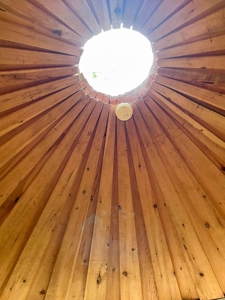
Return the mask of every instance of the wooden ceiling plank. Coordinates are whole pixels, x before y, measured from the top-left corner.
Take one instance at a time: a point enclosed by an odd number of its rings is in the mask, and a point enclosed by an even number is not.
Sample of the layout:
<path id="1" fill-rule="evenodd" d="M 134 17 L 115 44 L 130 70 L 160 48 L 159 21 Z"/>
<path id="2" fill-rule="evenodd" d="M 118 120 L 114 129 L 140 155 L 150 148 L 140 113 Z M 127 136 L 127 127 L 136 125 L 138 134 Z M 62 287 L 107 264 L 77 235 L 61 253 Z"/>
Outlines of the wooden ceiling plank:
<path id="1" fill-rule="evenodd" d="M 192 101 L 172 90 L 155 82 L 152 85 L 152 89 L 156 91 L 160 94 L 162 95 L 181 109 L 188 114 L 191 120 L 192 118 L 205 127 L 217 136 L 222 140 L 225 141 L 225 131 L 224 133 L 225 125 L 225 118 L 221 115 Z"/>
<path id="2" fill-rule="evenodd" d="M 121 121 L 117 118 L 117 145 L 118 183 L 118 201 L 119 205 L 118 209 L 119 219 L 119 240 L 120 262 L 120 295 L 121 299 L 143 299 L 141 284 L 140 271 L 139 258 L 138 260 L 137 234 L 135 226 L 134 213 L 132 199 L 130 176 L 129 166 L 127 152 L 127 147 L 125 127 L 125 122 Z M 132 251 L 132 249 L 137 249 L 136 251 Z"/>
<path id="3" fill-rule="evenodd" d="M 0 47 L 0 53 L 1 51 L 0 60 L 0 70 L 10 70 L 27 69 L 31 69 L 47 67 L 72 66 L 75 65 L 79 62 L 79 57 L 67 55 L 60 54 L 35 51 L 16 49 L 4 47 Z"/>
<path id="4" fill-rule="evenodd" d="M 0 71 L 0 95 L 6 93 L 13 92 L 20 89 L 31 87 L 31 86 L 49 82 L 50 81 L 77 74 L 77 67 L 71 66 L 72 67 L 50 68 L 38 69 L 26 70 L 26 73 L 22 70 L 6 71 Z"/>
<path id="5" fill-rule="evenodd" d="M 37 32 L 35 32 L 31 29 L 26 28 L 17 24 L 17 25 L 0 19 L 0 25 L 1 29 L 0 34 L 0 41 L 4 41 L 7 47 L 7 43 L 12 43 L 16 46 L 17 44 L 23 46 L 24 49 L 26 46 L 31 47 L 34 49 L 39 49 L 68 54 L 78 56 L 81 54 L 81 50 L 75 46 L 57 40 L 49 37 Z"/>
<path id="6" fill-rule="evenodd" d="M 218 71 L 214 69 L 204 70 L 204 69 L 199 71 L 198 69 L 181 69 L 163 68 L 159 68 L 157 73 L 161 76 L 179 80 L 194 85 L 219 93 L 225 94 L 225 74 L 222 70 L 218 70 Z"/>
<path id="7" fill-rule="evenodd" d="M 133 25 L 133 29 L 139 31 L 141 31 L 141 29 L 152 15 L 157 8 L 162 2 L 164 0 L 144 0 L 144 2 L 137 16 L 134 21 Z"/>
<path id="8" fill-rule="evenodd" d="M 86 134 L 82 140 L 86 141 L 82 147 L 77 147 L 73 150 L 74 144 L 80 132 L 93 108 L 93 103 L 87 106 L 85 115 L 78 117 L 68 132 L 68 135 L 58 145 L 52 155 L 42 168 L 40 172 L 23 195 L 12 215 L 7 218 L 1 229 L 2 232 L 6 232 L 12 236 L 20 236 L 14 248 L 9 251 L 10 243 L 3 246 L 3 257 L 5 257 L 6 251 L 10 252 L 11 259 L 22 252 L 22 254 L 12 275 L 10 281 L 14 278 L 26 278 L 25 290 L 23 289 L 25 282 L 18 280 L 14 286 L 15 293 L 22 288 L 21 298 L 25 299 L 30 288 L 32 290 L 32 283 L 47 247 L 49 246 L 49 241 L 54 234 L 54 230 L 63 213 L 66 210 L 65 205 L 71 209 L 74 202 L 75 193 L 71 189 L 71 183 L 70 178 L 74 171 L 79 182 L 80 174 L 78 173 L 82 164 L 82 153 L 87 147 L 90 135 Z M 26 233 L 26 226 L 29 226 L 31 236 L 26 246 L 20 243 Z M 12 225 L 10 228 L 11 218 L 19 220 L 20 225 L 12 231 Z M 10 295 L 9 297 L 15 297 L 8 290 L 7 285 L 3 293 Z M 35 200 L 45 204 L 44 208 L 41 204 L 38 208 L 34 205 Z M 1 265 L 5 267 L 11 262 L 7 259 L 5 263 L 3 260 Z M 64 154 L 66 159 L 59 161 L 58 156 Z M 55 181 L 60 180 L 56 187 L 52 179 L 55 177 Z M 39 186 L 39 193 L 35 192 L 34 186 Z M 24 217 L 28 211 L 30 212 L 29 217 Z M 71 164 L 75 168 L 71 170 Z M 24 259 L 27 263 L 25 267 L 24 263 Z M 75 159 L 77 155 L 80 160 Z M 35 225 L 34 232 L 31 231 Z M 63 220 L 66 224 L 68 220 Z M 30 260 L 26 260 L 29 255 Z M 75 188 L 74 181 L 72 186 Z M 75 115 L 79 115 L 79 111 Z M 15 227 L 17 223 L 13 223 Z M 33 217 L 37 214 L 35 219 Z M 57 248 L 59 249 L 60 243 Z"/>
<path id="9" fill-rule="evenodd" d="M 99 161 L 99 165 L 97 170 L 96 179 L 93 188 L 93 193 L 92 193 L 86 219 L 88 220 L 85 225 L 79 249 L 78 257 L 76 263 L 71 284 L 70 292 L 68 297 L 77 300 L 84 298 L 85 287 L 86 287 L 87 276 L 89 265 L 89 260 L 93 233 L 94 223 L 94 219 L 98 197 L 99 182 L 100 178 L 101 168 L 101 164 Z M 68 220 L 69 216 L 68 218 L 65 220 Z"/>
<path id="10" fill-rule="evenodd" d="M 63 237 L 69 216 L 71 207 L 71 203 L 67 200 L 67 205 L 65 205 L 59 218 L 58 217 L 58 222 L 56 226 L 52 230 L 52 234 L 45 251 L 42 257 L 34 277 L 33 278 L 32 283 L 28 288 L 29 290 L 27 294 L 26 299 L 35 299 L 39 294 L 40 296 L 44 295 L 48 287 L 48 286 L 54 266 L 55 259 L 58 253 L 59 248 Z"/>
<path id="11" fill-rule="evenodd" d="M 179 194 L 182 195 L 181 200 L 188 216 L 197 235 L 203 249 L 209 262 L 212 267 L 220 286 L 224 292 L 225 288 L 224 279 L 225 273 L 221 275 L 221 266 L 225 264 L 225 255 L 224 257 L 225 246 L 224 242 L 220 243 L 221 237 L 224 236 L 224 227 L 219 225 L 218 222 L 218 214 L 214 213 L 211 207 L 206 214 L 195 210 L 197 198 L 193 198 L 193 194 L 188 191 L 197 190 L 196 186 L 189 185 L 187 173 L 192 176 L 191 171 L 187 172 L 188 168 L 184 163 L 181 163 L 181 158 L 167 138 L 161 138 L 161 142 L 159 138 L 158 140 L 160 147 L 159 151 L 165 152 L 160 156 L 164 159 L 164 164 L 168 170 Z M 165 114 L 157 104 L 152 101 L 147 101 L 157 119 L 152 118 L 153 121 L 150 125 L 154 128 L 153 123 L 155 123 L 155 126 L 160 126 L 158 122 Z M 219 235 L 217 232 L 215 237 L 213 242 L 212 240 L 213 232 L 209 233 L 207 221 L 209 218 L 208 212 L 211 215 L 214 228 L 214 234 L 218 227 Z M 198 197 L 203 204 L 202 206 L 206 205 L 201 194 Z M 204 215 L 203 220 L 200 219 L 200 215 Z M 168 123 L 174 123 L 171 119 Z M 186 228 L 188 223 L 184 222 Z M 167 125 L 165 123 L 165 131 Z M 208 164 L 212 164 L 209 160 Z M 183 184 L 179 184 L 181 180 Z M 182 171 L 182 164 L 184 168 Z M 165 117 L 169 120 L 168 116 Z M 217 240 L 219 236 L 219 242 Z M 195 258 L 197 257 L 193 254 Z M 190 227 L 189 232 L 190 234 Z"/>
<path id="12" fill-rule="evenodd" d="M 62 295 L 69 294 L 71 289 L 76 288 L 71 285 L 73 276 L 75 271 L 75 267 L 77 262 L 78 252 L 81 246 L 81 240 L 83 233 L 90 201 L 90 198 L 93 192 L 93 183 L 94 185 L 99 160 L 103 143 L 109 107 L 97 102 L 96 107 L 95 114 L 93 117 L 95 124 L 92 128 L 91 132 L 94 136 L 93 142 L 90 150 L 79 187 L 75 199 L 74 203 L 64 236 L 55 265 L 46 296 L 46 299 L 52 299 L 52 295 L 57 300 L 62 298 Z M 100 116 L 99 115 L 102 109 L 102 115 Z M 95 275 L 97 281 L 98 274 Z M 100 117 L 99 122 L 96 121 Z M 66 284 L 65 285 L 65 279 L 66 277 Z M 95 131 L 95 127 L 97 127 Z"/>
<path id="13" fill-rule="evenodd" d="M 21 183 L 24 184 L 23 180 L 27 179 L 26 177 L 29 173 L 35 166 L 35 165 L 42 157 L 48 150 L 51 146 L 51 142 L 53 146 L 60 137 L 60 131 L 56 132 L 59 126 L 66 126 L 68 123 L 61 121 L 67 112 L 68 112 L 66 103 L 64 103 L 65 110 L 61 110 L 61 115 L 60 113 L 57 119 L 52 123 L 44 130 L 32 141 L 14 158 L 9 163 L 6 167 L 6 170 L 1 170 L 2 180 L 4 188 L 2 195 L 1 202 L 3 203 L 10 195 L 20 182 L 20 181 L 16 182 L 14 179 L 19 178 L 21 179 Z M 83 107 L 83 98 L 78 104 L 78 111 L 81 111 Z M 24 167 L 23 162 L 21 159 L 25 159 L 26 170 L 23 170 Z M 83 97 L 79 91 L 79 96 Z M 72 96 L 70 100 L 74 101 Z M 41 146 L 36 148 L 35 145 Z M 12 183 L 12 178 L 14 178 L 13 181 Z"/>
<path id="14" fill-rule="evenodd" d="M 114 167 L 112 163 L 114 161 L 115 137 L 115 115 L 111 107 L 108 123 L 102 165 L 100 183 L 96 212 L 92 242 L 88 270 L 84 299 L 105 299 L 107 292 L 107 283 L 108 273 L 111 272 L 108 265 L 110 244 L 111 206 L 112 208 Z M 98 275 L 96 284 L 96 274 Z"/>
<path id="15" fill-rule="evenodd" d="M 224 114 L 225 110 L 225 105 L 224 101 L 225 95 L 218 93 L 209 91 L 205 89 L 197 87 L 194 86 L 183 82 L 172 79 L 167 78 L 157 75 L 156 78 L 156 82 L 166 86 L 175 90 L 192 98 L 196 101 L 205 106 L 219 113 Z"/>
<path id="16" fill-rule="evenodd" d="M 154 100 L 159 105 L 174 119 L 178 122 L 177 123 L 183 130 L 201 150 L 203 152 L 209 157 L 220 170 L 223 165 L 225 165 L 224 150 L 225 152 L 225 143 L 220 139 L 208 130 L 193 119 L 192 119 L 184 112 L 179 109 L 174 105 L 162 96 L 153 90 L 148 93 Z M 149 96 L 147 95 L 143 98 L 146 100 Z"/>
<path id="17" fill-rule="evenodd" d="M 99 92 L 98 92 L 96 96 L 96 98 L 98 101 L 102 101 L 102 100 L 104 96 L 104 94 L 103 94 Z"/>
<path id="18" fill-rule="evenodd" d="M 59 91 L 55 95 L 55 93 L 38 101 L 17 110 L 12 113 L 5 116 L 0 119 L 0 130 L 1 144 L 14 135 L 22 130 L 37 118 L 44 114 L 48 110 L 65 100 L 68 97 L 76 93 L 80 88 L 80 84 L 76 84 L 69 87 Z"/>
<path id="19" fill-rule="evenodd" d="M 91 137 L 86 133 L 83 139 L 76 143 L 75 147 L 63 172 L 67 177 L 64 176 L 64 181 L 60 179 L 61 190 L 58 190 L 58 194 L 63 192 L 63 195 L 61 193 L 60 203 L 58 203 L 58 209 L 56 210 L 52 219 L 54 220 L 53 224 L 45 224 L 46 230 L 45 235 L 48 230 L 48 226 L 51 226 L 50 234 L 47 238 L 48 243 L 45 243 L 45 247 L 42 251 L 42 256 L 39 257 L 38 261 L 39 265 L 35 274 L 26 299 L 36 297 L 44 287 L 44 291 L 46 291 L 54 268 L 54 264 L 49 257 L 55 262 L 67 224 L 74 202 L 74 198 L 78 187 L 84 166 L 82 152 L 87 147 L 87 143 L 83 143 L 81 148 L 79 142 L 86 141 Z M 87 222 L 84 231 L 84 243 L 80 248 L 83 257 L 78 263 L 83 266 L 87 266 L 87 261 L 85 264 L 85 259 L 87 260 L 90 244 L 87 240 L 91 240 L 92 232 L 91 227 L 93 227 L 93 222 Z M 71 140 L 74 141 L 76 136 L 77 128 L 84 125 L 88 117 L 88 110 L 86 114 L 80 115 L 78 119 L 71 128 Z M 93 187 L 93 200 L 90 204 L 90 209 L 87 216 L 92 220 L 95 209 L 96 203 L 94 199 L 97 190 L 96 185 L 98 185 L 98 181 L 97 179 Z M 68 166 L 72 173 L 77 170 L 75 183 L 72 188 L 68 182 L 66 188 L 67 194 L 63 186 L 69 181 L 70 173 L 64 171 Z M 76 275 L 80 277 L 76 284 L 75 294 L 81 296 L 78 289 L 80 283 L 82 287 L 81 271 L 76 268 Z M 60 239 L 57 244 L 52 245 L 58 230 L 59 227 L 60 231 L 58 233 Z M 88 109 L 90 113 L 94 103 L 92 102 Z M 59 197 L 55 192 L 55 190 L 52 192 Z M 53 207 L 52 203 L 48 208 Z M 78 164 L 75 166 L 74 160 Z M 83 288 L 81 293 L 83 297 Z M 78 161 L 77 156 L 81 159 Z M 45 271 L 45 267 L 49 271 Z M 40 218 L 43 221 L 42 215 Z M 62 196 L 65 198 L 62 200 Z M 36 250 L 38 246 L 36 245 Z M 45 216 L 46 218 L 46 211 Z"/>
<path id="20" fill-rule="evenodd" d="M 78 76 L 71 76 L 66 78 L 60 79 L 47 83 L 28 88 L 27 88 L 0 96 L 0 101 L 1 105 L 0 112 L 1 115 L 4 115 L 14 110 L 19 107 L 24 106 L 30 103 L 48 95 L 55 92 L 59 91 L 59 90 L 75 84 L 78 83 Z"/>
<path id="21" fill-rule="evenodd" d="M 144 218 L 141 203 L 141 198 L 137 181 L 134 168 L 134 163 L 131 152 L 131 146 L 128 141 L 128 160 L 130 168 L 130 179 L 132 183 L 131 187 L 133 200 L 133 205 L 135 213 L 135 223 L 136 231 L 138 232 L 137 237 L 138 254 L 139 258 L 140 272 L 142 287 L 143 300 L 158 300 L 157 291 L 154 273 L 150 250 Z M 137 167 L 141 162 L 138 157 Z M 128 134 L 128 127 L 126 122 L 126 130 Z M 137 249 L 133 249 L 134 252 Z"/>
<path id="22" fill-rule="evenodd" d="M 151 242 L 149 241 L 150 245 L 153 243 L 152 236 L 155 234 L 156 249 L 151 249 L 152 259 L 156 281 L 157 290 L 159 299 L 164 299 L 165 297 L 169 299 L 177 299 L 184 298 L 195 299 L 198 295 L 186 261 L 184 255 L 182 247 L 179 242 L 179 237 L 175 227 L 168 213 L 168 210 L 166 205 L 167 199 L 163 197 L 159 184 L 155 175 L 151 160 L 156 156 L 145 147 L 148 145 L 155 151 L 155 146 L 154 146 L 151 134 L 147 133 L 146 125 L 142 116 L 139 110 L 135 110 L 134 117 L 137 129 L 137 132 L 141 132 L 140 139 L 141 146 L 145 161 L 146 166 L 152 189 L 152 192 L 149 191 L 152 196 L 146 195 L 149 202 L 149 197 L 153 197 L 153 202 L 148 211 L 151 209 L 151 215 L 159 218 L 157 228 L 150 224 L 145 228 L 149 230 Z M 147 210 L 143 212 L 146 214 L 145 218 L 148 219 L 148 223 L 152 220 L 148 218 Z M 188 281 L 190 289 L 188 290 L 186 284 Z M 139 108 L 140 101 L 138 101 L 137 106 Z M 166 259 L 162 258 L 166 254 Z M 164 255 L 158 255 L 162 252 Z"/>
<path id="23" fill-rule="evenodd" d="M 191 1 L 179 11 L 163 23 L 149 35 L 152 42 L 154 42 L 164 36 L 181 26 L 184 26 L 190 24 L 190 23 L 205 17 L 206 16 L 211 13 L 212 13 L 222 7 L 224 7 L 224 1 L 222 0 L 193 0 L 195 1 Z"/>
<path id="24" fill-rule="evenodd" d="M 81 83 L 80 84 L 82 88 L 84 91 L 85 93 L 85 90 L 88 84 L 87 80 L 83 80 L 79 82 Z"/>
<path id="25" fill-rule="evenodd" d="M 113 165 L 114 163 L 113 184 L 113 191 L 111 207 L 111 216 L 110 231 L 110 235 L 108 263 L 107 287 L 107 292 L 105 300 L 118 299 L 120 298 L 120 274 L 119 241 L 119 230 L 118 226 L 119 222 L 118 207 L 119 203 L 118 202 L 118 191 L 117 172 L 118 174 L 116 161 L 117 157 L 114 154 Z M 115 119 L 115 106 L 110 106 L 110 114 L 109 118 Z M 110 139 L 112 137 L 106 134 L 106 139 Z"/>
<path id="26" fill-rule="evenodd" d="M 9 1 L 0 1 L 1 7 L 7 10 L 1 13 L 1 18 L 6 18 L 7 12 L 10 12 L 14 15 L 11 18 L 13 23 L 18 23 L 25 26 L 34 28 L 38 32 L 42 32 L 46 35 L 48 35 L 62 41 L 68 42 L 75 45 L 79 46 L 83 46 L 85 40 L 75 32 L 61 23 L 59 22 L 50 15 L 28 1 L 26 0 L 22 1 L 12 0 Z"/>
<path id="27" fill-rule="evenodd" d="M 191 25 L 185 27 L 155 42 L 154 45 L 155 50 L 157 51 L 161 49 L 170 47 L 179 44 L 183 44 L 203 39 L 210 38 L 216 35 L 220 35 L 225 33 L 225 8 L 220 10 L 219 10 L 212 14 L 191 24 Z"/>
<path id="28" fill-rule="evenodd" d="M 216 56 L 214 55 L 220 54 L 224 55 L 225 51 L 225 35 L 219 35 L 221 36 L 212 37 L 212 38 L 194 42 L 185 45 L 177 46 L 163 50 L 159 51 L 157 54 L 158 59 L 171 58 L 181 57 L 193 55 L 206 55 L 210 54 Z"/>
<path id="29" fill-rule="evenodd" d="M 219 284 L 210 264 L 208 258 L 207 258 L 200 242 L 185 210 L 176 187 L 173 182 L 162 155 L 160 147 L 157 147 L 161 139 L 164 144 L 165 137 L 163 133 L 155 139 L 154 134 L 154 130 L 152 129 L 154 142 L 155 142 L 156 147 L 153 153 L 152 151 L 154 147 L 152 144 L 147 147 L 152 149 L 149 155 L 151 155 L 151 164 L 164 198 L 168 212 L 177 231 L 179 238 L 180 247 L 181 247 L 186 258 L 187 263 L 194 281 L 200 298 L 215 298 L 223 294 Z M 156 123 L 147 110 L 143 110 L 144 105 L 142 105 L 141 113 L 142 113 L 148 125 L 151 126 Z M 186 231 L 182 225 L 185 224 L 185 228 L 189 227 Z M 162 127 L 158 129 L 162 131 Z M 155 127 L 147 127 L 151 128 Z"/>
<path id="30" fill-rule="evenodd" d="M 213 56 L 193 57 L 172 58 L 163 59 L 159 59 L 157 62 L 158 67 L 161 68 L 170 68 L 189 69 L 195 69 L 199 71 L 198 69 L 203 69 L 203 71 L 206 69 L 214 71 L 215 70 L 225 70 L 225 55 L 221 55 L 218 60 L 218 56 Z M 185 72 L 185 70 L 182 71 Z"/>
<path id="31" fill-rule="evenodd" d="M 97 92 L 93 90 L 92 90 L 90 94 L 88 95 L 92 98 L 95 99 L 97 94 Z M 96 100 L 97 100 L 97 99 L 96 98 Z"/>
<path id="32" fill-rule="evenodd" d="M 110 0 L 109 3 L 110 18 L 112 27 L 115 29 L 119 29 L 121 27 L 123 12 L 123 0 Z"/>
<path id="33" fill-rule="evenodd" d="M 184 161 L 195 176 L 214 204 L 223 217 L 225 212 L 225 201 L 224 192 L 225 188 L 224 183 L 224 175 L 203 153 L 197 146 L 190 142 L 190 140 L 177 126 L 174 122 L 170 121 L 171 125 L 172 123 L 170 131 L 167 130 L 170 139 L 172 140 L 175 147 L 181 156 Z M 164 122 L 168 121 L 167 118 Z"/>
<path id="34" fill-rule="evenodd" d="M 202 248 L 216 276 L 216 278 L 222 290 L 225 290 L 225 285 L 223 280 L 225 273 L 221 274 L 221 266 L 225 264 L 225 257 L 223 254 L 225 250 L 225 243 L 219 243 L 215 241 L 220 235 L 220 240 L 224 233 L 224 229 L 219 228 L 220 234 L 215 237 L 214 236 L 215 242 L 214 242 L 209 230 L 205 225 L 209 218 L 208 214 L 205 214 L 203 219 L 200 218 L 200 213 L 195 208 L 197 199 L 199 198 L 203 205 L 204 201 L 202 195 L 199 194 L 192 203 L 192 199 L 193 194 L 188 191 L 194 189 L 195 191 L 196 186 L 189 183 L 189 179 L 186 172 L 187 168 L 184 163 L 181 163 L 181 158 L 167 138 L 158 139 L 159 148 L 158 148 L 165 165 L 178 192 L 181 196 L 181 200 L 184 208 L 187 220 L 182 223 L 185 225 L 185 231 L 190 222 L 190 220 L 196 234 Z M 154 114 L 161 118 L 165 113 L 153 101 L 149 101 L 150 106 L 154 109 Z M 212 209 L 208 211 L 214 220 L 213 225 L 215 229 L 219 227 L 218 224 L 217 214 L 214 214 Z M 160 126 L 158 122 L 153 118 L 151 124 L 155 122 L 155 126 Z M 220 252 L 218 249 L 218 244 L 220 245 Z M 189 175 L 193 176 L 189 170 Z M 193 252 L 193 256 L 197 259 L 197 258 Z M 189 230 L 189 235 L 191 232 L 190 227 Z M 181 181 L 184 184 L 180 184 Z M 187 243 L 186 245 L 188 249 Z"/>
<path id="35" fill-rule="evenodd" d="M 159 97 L 155 98 L 156 93 L 151 92 L 148 94 L 154 94 L 154 98 L 148 95 L 145 98 L 145 102 L 151 110 L 155 117 L 158 123 L 157 127 L 161 126 L 164 130 L 165 134 L 165 138 L 158 138 L 160 145 L 171 164 L 182 166 L 182 168 L 173 170 L 179 175 L 179 171 L 183 168 L 185 169 L 183 173 L 176 177 L 181 179 L 183 175 L 184 176 L 190 177 L 191 180 L 182 180 L 182 186 L 185 186 L 186 195 L 190 195 L 189 199 L 190 198 L 194 206 L 198 207 L 197 211 L 202 217 L 204 224 L 207 219 L 213 224 L 211 230 L 208 230 L 212 236 L 219 234 L 214 240 L 216 242 L 222 238 L 218 237 L 223 235 L 224 226 L 218 227 L 219 219 L 222 225 L 225 221 L 219 213 L 215 209 L 210 198 L 206 196 L 204 197 L 205 192 L 204 190 L 197 181 L 194 176 L 188 168 L 188 167 L 181 158 L 173 145 L 173 141 L 168 142 L 171 137 L 166 133 L 170 131 L 169 126 L 167 131 L 159 121 L 166 113 L 162 110 L 160 105 L 157 105 L 160 98 Z M 173 125 L 171 130 L 175 129 L 179 124 L 170 118 L 169 122 Z M 221 251 L 222 255 L 225 253 L 222 249 L 225 249 L 225 242 L 223 239 Z M 195 182 L 196 187 L 194 188 L 188 187 L 189 184 L 193 184 Z M 169 155 L 166 150 L 171 148 L 172 149 Z M 184 126 L 179 126 L 181 131 L 185 131 L 183 130 Z M 225 144 L 223 141 L 223 152 L 224 154 Z M 212 165 L 212 161 L 209 160 L 208 165 Z M 156 122 L 153 120 L 150 125 L 155 128 L 152 123 Z M 197 191 L 199 195 L 194 196 L 194 193 Z M 220 174 L 221 168 L 216 170 Z M 192 145 L 191 140 L 188 144 Z M 192 147 L 196 147 L 194 143 Z M 182 135 L 186 138 L 183 132 Z M 160 136 L 157 133 L 156 137 Z M 199 154 L 202 152 L 198 150 Z M 199 198 L 198 202 L 195 200 Z M 168 119 L 167 115 L 165 119 Z M 156 130 L 153 131 L 155 134 Z M 193 221 L 194 227 L 195 225 Z M 177 186 L 177 184 L 174 185 Z"/>
<path id="36" fill-rule="evenodd" d="M 110 99 L 109 96 L 104 96 L 102 101 L 107 104 L 110 103 Z"/>
<path id="37" fill-rule="evenodd" d="M 101 29 L 86 0 L 84 1 L 82 1 L 82 8 L 79 0 L 64 0 L 64 1 L 75 14 L 85 23 L 95 36 L 101 32 Z"/>
<path id="38" fill-rule="evenodd" d="M 79 92 L 71 97 L 70 98 L 56 106 L 42 115 L 37 120 L 37 118 L 26 128 L 21 128 L 24 130 L 19 131 L 17 135 L 13 136 L 10 140 L 7 141 L 2 145 L 0 147 L 2 155 L 1 154 L 2 158 L 0 166 L 1 169 L 7 168 L 8 164 L 24 150 L 30 150 L 32 145 L 34 145 L 40 138 L 45 133 L 51 129 L 51 126 L 55 124 L 56 120 L 60 121 L 59 120 L 67 111 L 71 109 L 71 108 L 80 98 L 83 93 Z"/>
<path id="39" fill-rule="evenodd" d="M 96 14 L 99 24 L 102 30 L 107 31 L 107 30 L 111 30 L 111 25 L 109 12 L 107 2 L 106 0 L 89 0 L 88 3 L 90 2 L 93 9 L 94 9 L 94 13 Z"/>
<path id="40" fill-rule="evenodd" d="M 136 15 L 139 11 L 144 1 L 145 0 L 127 0 L 126 2 L 125 9 L 123 17 L 123 27 L 128 28 L 130 28 L 132 26 Z"/>
<path id="41" fill-rule="evenodd" d="M 181 8 L 190 1 L 188 0 L 174 0 L 168 1 L 164 0 L 157 8 L 156 10 L 148 20 L 145 24 L 141 30 L 141 32 L 145 35 L 149 36 L 152 31 L 156 28 L 169 16 Z M 152 42 L 154 41 L 153 39 Z"/>
<path id="42" fill-rule="evenodd" d="M 188 269 L 184 259 L 182 251 L 176 247 L 174 254 L 177 262 L 172 264 L 171 254 L 168 247 L 166 239 L 168 235 L 171 236 L 172 242 L 175 246 L 177 237 L 173 227 L 171 228 L 171 222 L 167 222 L 168 230 L 164 232 L 159 213 L 154 207 L 157 200 L 154 196 L 152 186 L 154 183 L 149 181 L 147 169 L 137 135 L 133 120 L 131 120 L 126 124 L 127 128 L 135 171 L 143 214 L 145 223 L 145 227 L 148 239 L 148 245 L 150 250 L 152 267 L 153 267 L 153 279 L 148 282 L 155 282 L 156 288 L 156 294 L 151 294 L 154 290 L 154 283 L 151 284 L 147 299 L 150 297 L 158 299 L 179 299 L 179 292 L 176 280 L 178 280 L 178 282 L 182 297 L 191 299 L 195 296 L 198 296 Z M 140 112 L 138 116 L 137 108 L 135 108 L 134 117 L 135 121 L 139 124 Z M 174 269 L 177 275 L 177 279 L 175 278 Z M 162 257 L 166 257 L 163 262 Z M 187 290 L 187 280 L 189 284 Z M 179 269 L 182 265 L 182 271 Z M 163 223 L 168 220 L 164 219 Z"/>
<path id="43" fill-rule="evenodd" d="M 72 11 L 67 7 L 63 1 L 59 0 L 54 0 L 54 2 L 50 0 L 29 0 L 43 10 L 48 12 L 51 16 L 52 15 L 58 20 L 72 29 L 82 37 L 87 40 L 93 36 L 93 35 L 89 29 Z"/>

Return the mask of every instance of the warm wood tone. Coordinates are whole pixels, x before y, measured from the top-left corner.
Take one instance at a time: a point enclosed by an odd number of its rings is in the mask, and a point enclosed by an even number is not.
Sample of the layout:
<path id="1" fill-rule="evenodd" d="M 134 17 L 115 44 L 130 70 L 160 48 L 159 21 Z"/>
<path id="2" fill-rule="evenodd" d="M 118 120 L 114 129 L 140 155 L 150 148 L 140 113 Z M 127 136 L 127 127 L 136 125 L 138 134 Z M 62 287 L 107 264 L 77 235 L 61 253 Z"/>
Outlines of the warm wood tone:
<path id="1" fill-rule="evenodd" d="M 83 0 L 0 0 L 0 300 L 7 300 L 120 300 L 210 300 L 223 298 L 225 293 L 225 0 Z M 78 65 L 83 46 L 86 40 L 104 30 L 121 27 L 121 23 L 128 28 L 132 26 L 151 39 L 156 52 L 157 66 L 141 88 L 126 95 L 111 97 L 95 91 L 78 71 Z M 133 117 L 127 122 L 116 120 L 115 105 L 127 101 L 133 106 Z"/>

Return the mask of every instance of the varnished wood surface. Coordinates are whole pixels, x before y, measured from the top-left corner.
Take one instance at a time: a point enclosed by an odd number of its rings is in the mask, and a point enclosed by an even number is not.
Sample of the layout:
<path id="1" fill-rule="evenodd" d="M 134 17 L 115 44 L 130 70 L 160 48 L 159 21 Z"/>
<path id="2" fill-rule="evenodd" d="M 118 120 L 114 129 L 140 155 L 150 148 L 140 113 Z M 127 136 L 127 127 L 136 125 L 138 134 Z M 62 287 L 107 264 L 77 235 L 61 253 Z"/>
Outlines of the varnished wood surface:
<path id="1" fill-rule="evenodd" d="M 133 1 L 79 0 L 0 0 L 0 300 L 81 300 L 209 300 L 223 298 L 225 293 L 225 15 L 225 0 L 137 0 Z M 149 38 L 157 55 L 157 70 L 148 79 L 143 89 L 125 96 L 110 97 L 93 90 L 82 74 L 78 74 L 78 63 L 85 41 L 102 31 L 120 27 L 122 22 L 127 29 L 131 26 Z M 127 123 L 117 120 L 115 114 L 115 104 L 129 101 L 133 107 L 133 116 Z"/>

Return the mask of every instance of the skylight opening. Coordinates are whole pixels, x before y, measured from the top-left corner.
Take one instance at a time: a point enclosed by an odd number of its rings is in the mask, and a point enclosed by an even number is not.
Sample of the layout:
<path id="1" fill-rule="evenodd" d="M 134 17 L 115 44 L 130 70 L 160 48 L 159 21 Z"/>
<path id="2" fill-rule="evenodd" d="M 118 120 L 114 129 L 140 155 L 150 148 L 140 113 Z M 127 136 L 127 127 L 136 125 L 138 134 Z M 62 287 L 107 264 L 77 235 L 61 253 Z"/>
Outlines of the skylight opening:
<path id="1" fill-rule="evenodd" d="M 138 32 L 131 29 L 119 28 L 121 29 L 115 29 L 100 33 L 100 34 L 90 39 L 84 46 L 84 50 L 80 60 L 79 67 L 80 71 L 85 77 L 92 88 L 97 91 L 107 95 L 114 96 L 122 95 L 133 90 L 142 84 L 148 76 L 154 59 L 152 49 L 149 40 Z"/>

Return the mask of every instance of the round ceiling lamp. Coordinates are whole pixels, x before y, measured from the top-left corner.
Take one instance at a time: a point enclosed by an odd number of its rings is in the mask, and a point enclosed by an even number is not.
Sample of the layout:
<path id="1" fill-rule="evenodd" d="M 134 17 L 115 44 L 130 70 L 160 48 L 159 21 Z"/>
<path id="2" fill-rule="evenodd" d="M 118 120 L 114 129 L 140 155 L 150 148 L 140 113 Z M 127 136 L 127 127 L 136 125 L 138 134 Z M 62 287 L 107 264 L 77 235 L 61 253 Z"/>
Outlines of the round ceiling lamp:
<path id="1" fill-rule="evenodd" d="M 121 104 L 117 105 L 115 112 L 118 119 L 122 121 L 126 121 L 130 119 L 131 118 L 133 114 L 133 110 L 131 105 L 128 103 L 119 103 Z"/>

